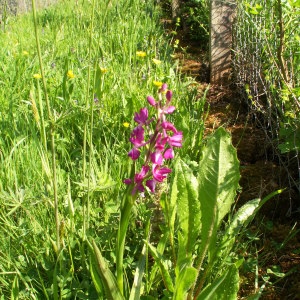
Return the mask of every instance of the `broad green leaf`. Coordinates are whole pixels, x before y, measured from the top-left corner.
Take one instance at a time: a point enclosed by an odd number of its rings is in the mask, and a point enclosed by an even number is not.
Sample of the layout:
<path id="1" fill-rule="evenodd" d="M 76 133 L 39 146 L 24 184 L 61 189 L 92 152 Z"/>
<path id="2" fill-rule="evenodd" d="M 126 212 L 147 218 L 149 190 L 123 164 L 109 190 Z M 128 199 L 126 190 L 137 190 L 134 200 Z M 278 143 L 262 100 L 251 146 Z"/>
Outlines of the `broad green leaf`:
<path id="1" fill-rule="evenodd" d="M 202 160 L 200 161 L 198 178 L 199 184 L 199 194 L 201 213 L 202 228 L 201 237 L 202 239 L 201 252 L 200 256 L 203 262 L 205 253 L 211 245 L 213 247 L 216 234 L 222 220 L 228 213 L 235 198 L 237 188 L 240 176 L 239 173 L 239 163 L 235 149 L 231 143 L 231 138 L 224 128 L 218 128 L 215 132 L 208 140 L 206 147 L 204 148 Z"/>
<path id="2" fill-rule="evenodd" d="M 94 240 L 92 242 L 92 247 L 89 242 L 88 244 L 89 246 L 95 256 L 95 259 L 97 263 L 97 268 L 98 272 L 102 279 L 102 283 L 104 287 L 107 299 L 116 300 L 124 300 L 124 298 L 121 293 L 119 289 L 117 284 L 116 279 L 113 274 L 109 269 L 106 262 L 101 253 Z"/>
<path id="3" fill-rule="evenodd" d="M 220 243 L 216 249 L 218 257 L 227 257 L 229 254 L 239 233 L 240 233 L 241 229 L 246 227 L 254 217 L 258 207 L 259 207 L 260 199 L 255 199 L 250 201 L 245 204 L 237 211 L 228 227 L 227 228 Z"/>
<path id="4" fill-rule="evenodd" d="M 228 257 L 237 238 L 242 228 L 246 227 L 254 217 L 257 211 L 258 206 L 259 208 L 260 199 L 255 199 L 248 202 L 240 208 L 234 216 L 231 222 L 226 229 L 223 235 L 221 240 L 218 245 L 218 247 L 213 247 L 210 252 L 210 258 L 209 262 L 207 266 L 207 274 L 209 274 L 212 269 L 217 269 L 221 271 L 225 263 L 224 257 Z"/>
<path id="5" fill-rule="evenodd" d="M 173 298 L 175 300 L 179 300 L 186 299 L 187 293 L 197 278 L 197 274 L 198 274 L 197 270 L 193 267 L 187 265 L 182 267 L 177 277 L 176 275 L 175 290 Z"/>
<path id="6" fill-rule="evenodd" d="M 96 263 L 94 255 L 91 255 L 90 262 L 90 269 L 91 277 L 92 279 L 96 290 L 99 298 L 103 298 L 103 288 L 102 281 L 100 275 L 97 271 Z"/>
<path id="7" fill-rule="evenodd" d="M 178 225 L 184 239 L 183 240 L 185 244 L 186 254 L 191 255 L 194 249 L 195 243 L 200 233 L 201 222 L 201 218 L 200 203 L 198 199 L 198 183 L 197 179 L 193 174 L 191 169 L 182 161 L 178 160 L 175 166 L 175 173 L 176 175 L 172 187 L 177 190 L 177 211 Z M 172 194 L 173 198 L 176 196 Z"/>
<path id="8" fill-rule="evenodd" d="M 178 231 L 178 246 L 177 253 L 176 266 L 175 271 L 176 277 L 178 277 L 183 266 L 185 266 L 189 261 L 191 265 L 192 259 L 192 254 L 187 253 L 186 248 L 186 236 L 184 236 L 182 232 Z"/>
<path id="9" fill-rule="evenodd" d="M 196 299 L 199 300 L 233 300 L 237 299 L 237 294 L 239 287 L 239 277 L 238 270 L 235 265 L 231 265 L 225 272 L 223 275 L 218 278 L 211 284 L 206 287 L 199 295 Z"/>

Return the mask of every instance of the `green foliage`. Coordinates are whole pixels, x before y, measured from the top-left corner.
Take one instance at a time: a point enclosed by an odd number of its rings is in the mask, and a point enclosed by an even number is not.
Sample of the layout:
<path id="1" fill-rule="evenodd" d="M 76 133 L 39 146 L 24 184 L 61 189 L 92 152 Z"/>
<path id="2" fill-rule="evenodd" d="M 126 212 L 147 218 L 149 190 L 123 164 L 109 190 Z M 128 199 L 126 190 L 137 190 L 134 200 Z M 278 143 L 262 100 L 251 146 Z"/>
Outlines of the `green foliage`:
<path id="1" fill-rule="evenodd" d="M 172 181 L 170 195 L 162 198 L 162 207 L 166 224 L 162 228 L 162 237 L 156 246 L 149 241 L 145 241 L 147 249 L 155 260 L 153 264 L 146 263 L 150 269 L 150 274 L 160 278 L 156 283 L 148 280 L 152 278 L 146 276 L 144 283 L 140 274 L 131 287 L 137 300 L 143 294 L 142 289 L 143 284 L 151 288 L 143 295 L 174 299 L 236 299 L 239 286 L 239 276 L 238 269 L 242 262 L 232 256 L 233 247 L 236 240 L 244 228 L 248 225 L 260 208 L 271 196 L 261 201 L 257 199 L 243 205 L 227 223 L 225 218 L 230 212 L 238 188 L 239 174 L 239 163 L 236 155 L 236 151 L 231 144 L 231 137 L 223 128 L 219 128 L 216 132 L 209 137 L 205 146 L 196 172 L 179 158 L 174 165 L 175 174 Z M 156 285 L 161 281 L 165 289 L 163 297 L 152 293 L 160 287 Z M 145 271 L 144 266 L 145 247 L 139 266 L 142 273 Z M 121 212 L 121 224 L 123 218 L 128 220 L 127 214 Z M 108 271 L 100 269 L 100 273 L 103 278 Z M 98 264 L 106 265 L 99 256 Z M 133 203 L 125 203 L 130 211 Z M 127 226 L 120 226 L 125 230 L 127 230 Z M 232 257 L 231 261 L 223 258 Z M 107 298 L 112 291 L 107 291 Z M 110 281 L 115 282 L 113 277 Z M 159 276 L 156 270 L 160 271 Z M 121 234 L 125 236 L 125 231 Z"/>
<path id="2" fill-rule="evenodd" d="M 198 300 L 211 299 L 236 299 L 239 286 L 239 279 L 238 270 L 235 265 L 231 265 L 225 272 L 225 273 L 216 280 L 212 285 L 208 285 L 203 291 L 196 299 Z"/>
<path id="3" fill-rule="evenodd" d="M 210 27 L 209 20 L 210 16 L 209 7 L 210 6 L 209 1 L 205 0 L 191 0 L 189 1 L 185 1 L 181 12 L 184 25 L 188 30 L 188 34 L 191 39 L 200 43 L 203 49 L 208 49 L 209 41 L 209 25 Z"/>
<path id="4" fill-rule="evenodd" d="M 235 238 L 250 221 L 259 204 L 255 200 L 236 213 L 231 222 L 226 219 L 234 199 L 239 177 L 238 162 L 228 134 L 221 128 L 203 144 L 205 96 L 197 100 L 197 89 L 176 73 L 177 67 L 171 56 L 174 50 L 168 43 L 159 24 L 160 11 L 153 1 L 104 0 L 100 1 L 63 1 L 37 13 L 35 20 L 40 50 L 36 46 L 31 14 L 5 19 L 5 30 L 0 30 L 0 86 L 0 209 L 0 294 L 12 299 L 139 299 L 143 297 L 158 299 L 185 299 L 194 293 L 200 299 L 206 299 L 214 290 L 219 297 L 236 295 L 239 263 L 232 254 Z M 173 91 L 174 105 L 179 108 L 172 116 L 174 124 L 183 130 L 184 142 L 174 166 L 174 172 L 170 184 L 161 187 L 161 193 L 152 197 L 147 193 L 143 197 L 131 198 L 121 182 L 133 171 L 127 155 L 132 115 L 146 100 L 146 95 L 158 93 L 154 81 L 167 82 Z M 161 223 L 154 229 L 153 215 L 161 213 Z M 232 262 L 222 260 L 223 255 L 232 256 Z M 144 51 L 147 56 L 136 56 L 137 51 Z M 195 5 L 193 15 L 199 20 Z M 228 291 L 229 283 L 235 287 Z M 154 58 L 162 63 L 154 63 Z"/>
<path id="5" fill-rule="evenodd" d="M 209 1 L 205 0 L 190 0 L 186 1 L 179 1 L 180 5 L 179 4 L 178 15 L 176 16 L 176 20 L 173 20 L 177 28 L 181 30 L 187 38 L 191 41 L 198 42 L 202 48 L 207 50 L 209 45 L 209 22 L 210 14 L 209 9 L 210 5 Z M 164 13 L 167 17 L 171 18 L 172 6 L 172 0 L 164 0 L 161 5 L 164 9 Z"/>

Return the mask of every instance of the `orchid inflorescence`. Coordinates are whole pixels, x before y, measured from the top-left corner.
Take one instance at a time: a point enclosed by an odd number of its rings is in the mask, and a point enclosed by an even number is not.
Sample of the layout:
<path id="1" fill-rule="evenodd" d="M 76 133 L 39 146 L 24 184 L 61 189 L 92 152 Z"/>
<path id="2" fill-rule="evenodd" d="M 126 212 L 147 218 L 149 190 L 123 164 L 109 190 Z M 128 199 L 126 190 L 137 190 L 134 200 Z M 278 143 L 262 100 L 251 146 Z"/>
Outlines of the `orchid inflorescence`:
<path id="1" fill-rule="evenodd" d="M 152 96 L 148 96 L 147 99 L 148 103 L 157 110 L 157 118 L 155 126 L 151 126 L 149 125 L 155 121 L 155 117 L 148 119 L 148 109 L 145 107 L 140 109 L 140 111 L 135 113 L 134 120 L 138 125 L 132 130 L 129 141 L 133 144 L 133 148 L 128 152 L 128 156 L 135 162 L 141 155 L 141 148 L 144 147 L 147 149 L 143 165 L 140 172 L 135 174 L 133 179 L 125 179 L 123 182 L 128 185 L 133 184 L 132 194 L 135 195 L 138 191 L 143 193 L 145 189 L 144 184 L 145 184 L 153 194 L 155 191 L 156 184 L 163 181 L 172 170 L 164 166 L 164 160 L 169 160 L 174 158 L 174 152 L 173 147 L 182 147 L 182 140 L 183 136 L 182 132 L 177 130 L 174 125 L 166 120 L 166 115 L 174 112 L 176 108 L 170 105 L 172 98 L 172 91 L 167 89 L 167 84 L 163 83 L 158 92 L 158 102 Z M 145 136 L 149 137 L 149 140 L 145 141 Z M 155 128 L 152 133 L 151 128 Z M 162 101 L 164 97 L 166 101 Z M 144 134 L 148 132 L 148 136 Z"/>

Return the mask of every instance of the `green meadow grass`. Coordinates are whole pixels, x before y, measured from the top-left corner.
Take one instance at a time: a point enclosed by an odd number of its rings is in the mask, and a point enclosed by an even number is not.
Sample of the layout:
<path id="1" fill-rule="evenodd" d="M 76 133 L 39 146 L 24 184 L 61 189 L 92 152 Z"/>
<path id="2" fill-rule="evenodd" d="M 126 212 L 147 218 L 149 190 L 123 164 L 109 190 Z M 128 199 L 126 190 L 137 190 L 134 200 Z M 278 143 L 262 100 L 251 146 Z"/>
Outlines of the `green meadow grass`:
<path id="1" fill-rule="evenodd" d="M 128 176 L 130 161 L 127 154 L 131 146 L 128 141 L 130 130 L 134 127 L 133 114 L 146 104 L 146 96 L 150 94 L 156 97 L 157 91 L 154 81 L 166 82 L 174 93 L 174 104 L 177 108 L 173 121 L 184 133 L 186 139 L 179 155 L 199 158 L 200 153 L 193 150 L 195 145 L 200 146 L 203 127 L 202 118 L 204 99 L 196 100 L 196 88 L 190 87 L 191 79 L 181 77 L 177 70 L 177 63 L 172 57 L 174 50 L 160 23 L 160 11 L 153 1 L 95 0 L 94 15 L 92 1 L 63 1 L 37 13 L 37 30 L 40 43 L 42 64 L 44 70 L 47 95 L 43 87 L 32 14 L 9 18 L 4 30 L 0 30 L 0 201 L 0 293 L 3 299 L 59 299 L 87 299 L 97 299 L 97 293 L 89 272 L 90 262 L 83 239 L 91 237 L 103 245 L 102 253 L 112 255 L 118 223 L 118 212 L 120 193 L 125 189 L 121 181 Z M 125 265 L 135 261 L 139 242 L 135 239 L 127 245 Z M 148 208 L 142 203 L 136 207 L 136 219 L 142 222 Z M 137 51 L 145 51 L 146 57 L 137 56 Z M 144 233 L 133 223 L 137 235 Z M 54 198 L 56 192 L 58 205 L 56 212 Z M 46 101 L 46 94 L 49 99 L 50 117 Z M 53 128 L 54 149 L 50 133 Z M 52 156 L 54 152 L 56 160 L 53 167 Z M 52 190 L 54 180 L 58 191 Z M 158 64 L 153 62 L 154 58 L 162 62 Z"/>

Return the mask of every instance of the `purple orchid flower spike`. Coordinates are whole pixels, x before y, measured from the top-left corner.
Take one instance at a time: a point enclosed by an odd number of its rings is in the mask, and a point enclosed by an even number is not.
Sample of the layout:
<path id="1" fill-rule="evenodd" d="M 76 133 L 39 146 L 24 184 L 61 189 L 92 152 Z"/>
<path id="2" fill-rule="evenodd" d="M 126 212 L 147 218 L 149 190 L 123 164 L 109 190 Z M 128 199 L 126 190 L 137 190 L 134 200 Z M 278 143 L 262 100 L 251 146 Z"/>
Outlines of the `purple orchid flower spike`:
<path id="1" fill-rule="evenodd" d="M 178 131 L 173 123 L 167 121 L 167 115 L 171 114 L 176 110 L 175 106 L 170 105 L 173 95 L 172 91 L 168 90 L 168 86 L 165 82 L 158 91 L 158 101 L 152 96 L 147 96 L 147 101 L 153 108 L 157 110 L 155 123 L 155 117 L 149 118 L 149 110 L 145 107 L 140 109 L 140 111 L 134 114 L 134 120 L 138 125 L 132 131 L 129 139 L 133 146 L 133 148 L 128 152 L 128 156 L 134 161 L 138 160 L 144 152 L 144 161 L 140 172 L 135 174 L 133 179 L 125 179 L 123 182 L 128 185 L 133 185 L 132 194 L 145 191 L 145 187 L 147 187 L 151 193 L 155 193 L 155 191 L 157 184 L 163 182 L 172 171 L 172 170 L 164 165 L 164 161 L 173 159 L 175 155 L 173 147 L 182 147 L 183 135 L 181 131 Z M 148 136 L 149 140 L 145 140 Z"/>

